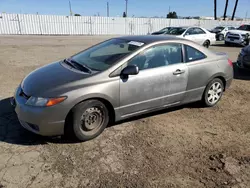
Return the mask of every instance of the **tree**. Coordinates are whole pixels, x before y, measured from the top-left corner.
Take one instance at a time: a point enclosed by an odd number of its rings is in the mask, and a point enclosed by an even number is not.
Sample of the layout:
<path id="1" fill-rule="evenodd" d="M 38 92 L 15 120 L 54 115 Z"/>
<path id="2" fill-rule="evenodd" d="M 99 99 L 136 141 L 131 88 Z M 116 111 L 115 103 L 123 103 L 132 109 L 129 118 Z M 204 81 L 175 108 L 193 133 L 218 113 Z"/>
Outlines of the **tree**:
<path id="1" fill-rule="evenodd" d="M 235 1 L 235 6 L 233 12 L 231 20 L 234 20 L 235 14 L 237 8 L 238 2 L 238 0 Z"/>
<path id="2" fill-rule="evenodd" d="M 214 20 L 217 20 L 217 0 L 214 0 Z"/>
<path id="3" fill-rule="evenodd" d="M 79 14 L 74 14 L 74 16 L 82 16 Z"/>
<path id="4" fill-rule="evenodd" d="M 123 12 L 123 16 L 124 18 L 127 17 L 126 12 Z"/>
<path id="5" fill-rule="evenodd" d="M 223 20 L 226 20 L 226 16 L 228 5 L 228 0 L 226 0 L 224 12 Z"/>
<path id="6" fill-rule="evenodd" d="M 167 18 L 171 18 L 175 19 L 178 18 L 177 14 L 174 10 L 173 12 L 169 12 L 167 15 Z"/>

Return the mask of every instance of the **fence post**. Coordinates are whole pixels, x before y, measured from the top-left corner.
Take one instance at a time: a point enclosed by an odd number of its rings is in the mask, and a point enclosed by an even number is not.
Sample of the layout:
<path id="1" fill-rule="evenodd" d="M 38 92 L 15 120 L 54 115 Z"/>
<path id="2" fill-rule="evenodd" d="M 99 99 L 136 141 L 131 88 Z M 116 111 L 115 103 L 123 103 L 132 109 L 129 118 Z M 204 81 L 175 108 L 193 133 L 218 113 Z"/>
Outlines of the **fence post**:
<path id="1" fill-rule="evenodd" d="M 37 14 L 38 20 L 40 33 L 42 36 L 42 30 L 41 26 L 40 15 L 38 13 L 37 11 Z"/>
<path id="2" fill-rule="evenodd" d="M 19 30 L 18 33 L 19 31 L 21 36 L 22 35 L 21 28 L 20 19 L 19 18 L 19 14 L 17 14 L 17 18 Z"/>

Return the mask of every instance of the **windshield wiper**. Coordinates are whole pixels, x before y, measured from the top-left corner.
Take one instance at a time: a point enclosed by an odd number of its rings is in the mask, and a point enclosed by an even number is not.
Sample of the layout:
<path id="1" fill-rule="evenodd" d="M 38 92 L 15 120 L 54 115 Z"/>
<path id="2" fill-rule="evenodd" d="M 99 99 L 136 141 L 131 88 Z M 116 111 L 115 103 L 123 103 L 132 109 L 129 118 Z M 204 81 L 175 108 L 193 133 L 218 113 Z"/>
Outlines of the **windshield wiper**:
<path id="1" fill-rule="evenodd" d="M 76 69 L 80 70 L 84 72 L 86 72 L 90 74 L 92 73 L 92 70 L 88 67 L 85 65 L 83 65 L 71 59 L 65 59 L 64 62 L 73 67 Z"/>

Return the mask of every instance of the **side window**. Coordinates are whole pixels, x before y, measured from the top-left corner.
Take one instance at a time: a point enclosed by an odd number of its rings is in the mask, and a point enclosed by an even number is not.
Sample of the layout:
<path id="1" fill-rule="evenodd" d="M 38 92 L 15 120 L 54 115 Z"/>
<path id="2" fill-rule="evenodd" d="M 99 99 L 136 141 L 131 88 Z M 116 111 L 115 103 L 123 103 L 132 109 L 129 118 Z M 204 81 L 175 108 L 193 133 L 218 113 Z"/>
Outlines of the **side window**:
<path id="1" fill-rule="evenodd" d="M 152 47 L 141 53 L 136 56 L 130 60 L 128 61 L 128 65 L 135 65 L 139 67 L 139 70 L 143 70 L 147 69 L 160 67 L 169 65 L 174 64 L 181 63 L 183 62 L 182 53 L 182 45 L 177 43 L 171 43 L 173 44 L 168 44 L 156 46 Z"/>
<path id="2" fill-rule="evenodd" d="M 187 35 L 191 35 L 195 34 L 194 28 L 189 28 L 191 29 L 188 29 L 186 33 Z"/>
<path id="3" fill-rule="evenodd" d="M 205 59 L 206 57 L 207 56 L 203 54 L 203 53 L 196 49 L 190 46 L 185 45 L 185 49 L 186 59 L 187 62 L 197 61 L 198 60 Z"/>
<path id="4" fill-rule="evenodd" d="M 195 28 L 194 30 L 195 34 L 205 34 L 205 32 L 200 28 Z"/>

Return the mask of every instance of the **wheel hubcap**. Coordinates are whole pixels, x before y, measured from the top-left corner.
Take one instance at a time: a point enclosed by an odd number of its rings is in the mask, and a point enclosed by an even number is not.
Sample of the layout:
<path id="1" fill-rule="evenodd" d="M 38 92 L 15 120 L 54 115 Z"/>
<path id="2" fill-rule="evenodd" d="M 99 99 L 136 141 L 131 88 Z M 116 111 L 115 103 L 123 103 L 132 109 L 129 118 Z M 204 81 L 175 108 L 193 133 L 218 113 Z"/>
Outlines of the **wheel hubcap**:
<path id="1" fill-rule="evenodd" d="M 218 82 L 214 82 L 216 83 L 213 83 L 208 91 L 208 101 L 210 104 L 214 104 L 219 101 L 219 100 L 221 97 L 223 91 L 222 89 L 222 85 Z"/>
<path id="2" fill-rule="evenodd" d="M 91 131 L 95 129 L 97 129 L 102 125 L 104 118 L 104 116 L 102 110 L 98 107 L 91 107 L 93 108 L 88 108 L 84 113 L 81 118 L 81 126 L 84 131 Z"/>

